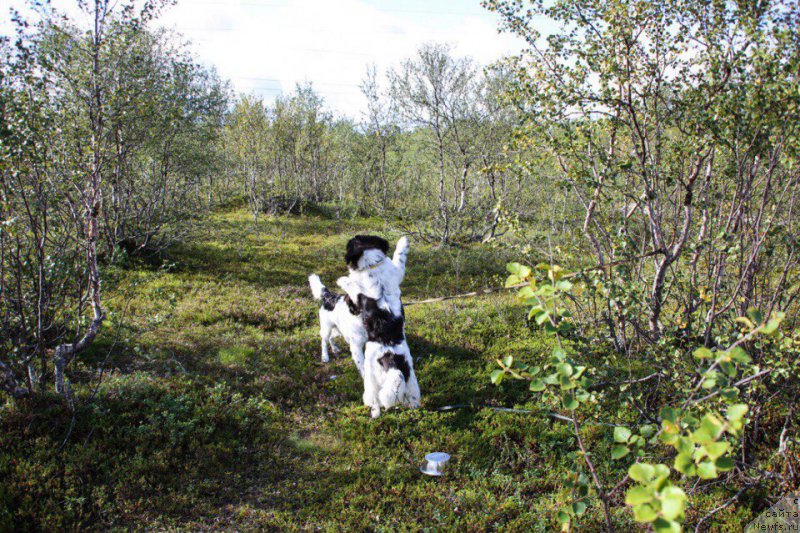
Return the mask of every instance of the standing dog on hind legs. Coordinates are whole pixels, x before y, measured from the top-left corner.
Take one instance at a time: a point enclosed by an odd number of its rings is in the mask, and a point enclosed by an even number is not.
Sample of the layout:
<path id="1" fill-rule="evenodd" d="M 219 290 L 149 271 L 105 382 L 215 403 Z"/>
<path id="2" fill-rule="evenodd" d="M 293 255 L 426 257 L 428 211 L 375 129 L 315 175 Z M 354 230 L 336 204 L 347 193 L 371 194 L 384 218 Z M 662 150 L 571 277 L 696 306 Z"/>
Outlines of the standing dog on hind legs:
<path id="1" fill-rule="evenodd" d="M 380 417 L 381 407 L 387 409 L 401 402 L 410 408 L 419 408 L 421 395 L 413 365 L 413 360 L 404 335 L 404 313 L 401 306 L 400 314 L 395 315 L 389 310 L 380 305 L 379 301 L 360 292 L 358 284 L 349 277 L 341 277 L 337 282 L 348 294 L 349 298 L 357 303 L 368 337 L 365 349 L 363 403 L 369 407 L 372 418 Z"/>
<path id="2" fill-rule="evenodd" d="M 388 242 L 380 237 L 359 235 L 348 241 L 345 259 L 350 271 L 350 276 L 358 280 L 367 287 L 360 292 L 379 295 L 386 294 L 389 301 L 396 302 L 395 306 L 400 313 L 400 293 L 399 286 L 404 276 L 408 250 L 408 240 L 404 236 L 398 242 L 391 262 L 387 259 Z M 319 309 L 322 362 L 329 362 L 329 347 L 335 354 L 337 350 L 332 341 L 333 337 L 340 335 L 348 342 L 353 360 L 360 374 L 364 377 L 364 347 L 367 341 L 367 333 L 356 302 L 347 296 L 337 295 L 327 289 L 315 273 L 308 277 L 314 299 L 321 300 L 322 305 Z"/>

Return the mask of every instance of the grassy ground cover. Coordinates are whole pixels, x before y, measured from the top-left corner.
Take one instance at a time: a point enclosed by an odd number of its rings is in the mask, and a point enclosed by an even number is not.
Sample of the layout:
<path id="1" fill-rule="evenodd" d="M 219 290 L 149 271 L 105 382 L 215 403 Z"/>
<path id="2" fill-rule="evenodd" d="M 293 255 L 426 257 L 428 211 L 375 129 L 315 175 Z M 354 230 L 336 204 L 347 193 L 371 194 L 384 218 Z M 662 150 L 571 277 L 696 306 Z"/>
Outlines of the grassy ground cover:
<path id="1" fill-rule="evenodd" d="M 488 377 L 496 359 L 508 354 L 532 362 L 548 357 L 550 340 L 526 325 L 526 311 L 507 293 L 407 307 L 407 331 L 423 395 L 423 409 L 391 411 L 374 422 L 360 402 L 361 381 L 346 351 L 327 364 L 320 363 L 317 315 L 305 278 L 315 271 L 330 285 L 345 271 L 341 255 L 350 235 L 371 230 L 395 240 L 398 235 L 378 220 L 338 221 L 315 217 L 266 219 L 255 223 L 243 210 L 214 213 L 183 243 L 169 249 L 165 262 L 126 261 L 106 269 L 111 324 L 90 353 L 72 366 L 74 409 L 55 396 L 42 397 L 0 406 L 0 530 L 113 529 L 235 529 L 408 530 L 441 528 L 476 531 L 497 528 L 549 531 L 556 527 L 555 512 L 571 495 L 565 480 L 580 464 L 570 427 L 548 415 L 548 407 L 535 401 L 522 383 L 505 381 L 501 387 L 492 387 Z M 403 296 L 408 301 L 501 285 L 506 254 L 490 248 L 436 250 L 413 242 Z M 452 472 L 446 478 L 429 479 L 418 472 L 425 453 L 444 450 L 453 456 Z M 718 528 L 743 523 L 750 511 L 732 506 L 714 517 Z M 614 518 L 623 530 L 633 526 L 620 494 L 615 501 Z M 603 519 L 594 504 L 580 523 L 585 530 L 600 529 Z M 587 444 L 610 439 L 606 426 L 587 426 Z M 690 515 L 715 506 L 714 495 L 698 498 Z M 626 469 L 601 455 L 595 458 L 600 470 Z M 611 397 L 599 406 L 611 423 L 617 415 Z M 527 408 L 527 413 L 499 412 L 491 407 Z M 468 407 L 438 412 L 439 407 L 467 403 Z"/>

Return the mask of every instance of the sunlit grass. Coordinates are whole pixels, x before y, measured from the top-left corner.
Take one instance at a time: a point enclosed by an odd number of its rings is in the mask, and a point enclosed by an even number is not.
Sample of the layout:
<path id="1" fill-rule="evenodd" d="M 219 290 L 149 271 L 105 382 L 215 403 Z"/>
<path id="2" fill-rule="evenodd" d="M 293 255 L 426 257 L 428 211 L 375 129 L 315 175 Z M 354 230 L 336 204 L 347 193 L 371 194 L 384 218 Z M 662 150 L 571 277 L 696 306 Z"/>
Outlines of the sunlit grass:
<path id="1" fill-rule="evenodd" d="M 523 382 L 507 381 L 495 388 L 488 379 L 496 359 L 508 355 L 536 364 L 551 351 L 551 341 L 527 325 L 525 308 L 507 293 L 407 307 L 407 333 L 423 395 L 422 410 L 392 410 L 374 421 L 361 404 L 361 381 L 346 351 L 326 365 L 319 362 L 317 305 L 310 296 L 305 277 L 315 271 L 330 285 L 346 271 L 342 258 L 345 242 L 354 233 L 377 232 L 394 241 L 400 234 L 379 220 L 336 221 L 318 217 L 264 218 L 255 223 L 246 211 L 214 212 L 187 240 L 167 250 L 162 267 L 134 260 L 106 271 L 115 284 L 106 291 L 114 326 L 105 330 L 91 353 L 74 363 L 71 376 L 77 402 L 75 420 L 63 401 L 51 396 L 5 406 L 0 414 L 0 511 L 0 529 L 268 529 L 385 530 L 439 528 L 480 531 L 495 528 L 548 531 L 556 527 L 555 512 L 572 497 L 563 477 L 580 464 L 570 427 L 549 417 L 551 405 L 531 396 Z M 508 253 L 493 248 L 440 249 L 413 242 L 403 289 L 406 301 L 501 285 Z M 452 469 L 445 479 L 429 479 L 418 472 L 425 453 L 444 450 L 452 455 Z M 588 531 L 602 524 L 596 503 L 581 522 Z M 631 524 L 622 500 L 615 502 L 613 514 L 622 529 Z M 586 442 L 602 444 L 607 428 L 587 426 Z M 604 472 L 620 468 L 601 454 L 595 462 Z M 528 413 L 499 413 L 494 407 L 524 407 Z M 92 397 L 103 361 L 107 373 Z M 611 421 L 618 415 L 611 408 L 601 416 Z M 713 508 L 715 499 L 708 498 L 703 507 Z"/>

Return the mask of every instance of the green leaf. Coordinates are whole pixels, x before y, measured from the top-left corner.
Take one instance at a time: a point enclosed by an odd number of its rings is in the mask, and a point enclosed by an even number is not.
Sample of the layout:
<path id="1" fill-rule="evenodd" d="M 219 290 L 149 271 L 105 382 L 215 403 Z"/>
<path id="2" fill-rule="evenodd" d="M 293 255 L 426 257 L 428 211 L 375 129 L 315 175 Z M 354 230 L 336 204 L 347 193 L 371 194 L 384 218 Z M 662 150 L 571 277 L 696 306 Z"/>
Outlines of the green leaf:
<path id="1" fill-rule="evenodd" d="M 728 442 L 723 440 L 721 441 L 710 443 L 705 446 L 706 451 L 710 459 L 714 460 L 726 453 L 730 446 Z"/>
<path id="2" fill-rule="evenodd" d="M 681 533 L 682 529 L 679 523 L 675 521 L 666 520 L 666 519 L 659 517 L 653 523 L 654 531 L 657 533 Z"/>
<path id="3" fill-rule="evenodd" d="M 701 428 L 707 430 L 712 439 L 716 440 L 722 431 L 723 427 L 723 422 L 713 414 L 709 413 L 702 418 L 701 423 Z"/>
<path id="4" fill-rule="evenodd" d="M 561 363 L 556 366 L 558 373 L 563 376 L 568 377 L 572 376 L 574 372 L 573 367 L 568 363 Z"/>
<path id="5" fill-rule="evenodd" d="M 583 514 L 586 510 L 587 506 L 584 502 L 576 502 L 572 504 L 572 509 L 575 514 L 575 515 L 579 516 Z"/>
<path id="6" fill-rule="evenodd" d="M 492 372 L 490 378 L 492 383 L 496 385 L 499 385 L 502 381 L 504 377 L 505 373 L 502 369 L 497 369 Z"/>
<path id="7" fill-rule="evenodd" d="M 628 473 L 632 480 L 644 483 L 649 482 L 654 476 L 655 470 L 653 466 L 646 463 L 634 463 L 629 469 Z"/>
<path id="8" fill-rule="evenodd" d="M 747 315 L 750 320 L 754 323 L 759 324 L 763 322 L 764 318 L 762 312 L 752 307 L 747 310 Z"/>
<path id="9" fill-rule="evenodd" d="M 535 294 L 533 290 L 530 285 L 526 286 L 521 288 L 518 292 L 518 297 L 521 299 L 535 298 Z"/>
<path id="10" fill-rule="evenodd" d="M 558 381 L 560 385 L 561 390 L 571 390 L 577 387 L 576 383 L 568 377 L 567 377 L 559 373 L 558 377 Z"/>
<path id="11" fill-rule="evenodd" d="M 569 523 L 570 519 L 570 515 L 563 511 L 559 511 L 557 514 L 557 519 L 559 523 L 566 524 L 564 523 Z"/>
<path id="12" fill-rule="evenodd" d="M 732 378 L 735 378 L 737 374 L 737 370 L 735 366 L 731 361 L 727 361 L 720 362 L 720 367 L 726 375 Z"/>
<path id="13" fill-rule="evenodd" d="M 511 367 L 513 364 L 514 360 L 513 356 L 508 355 L 510 356 L 505 356 L 502 360 L 502 362 L 503 366 L 507 367 Z"/>
<path id="14" fill-rule="evenodd" d="M 527 266 L 521 264 L 519 263 L 514 262 L 507 264 L 506 269 L 512 274 L 516 275 L 520 278 L 525 278 L 529 277 L 531 273 L 531 269 Z"/>
<path id="15" fill-rule="evenodd" d="M 662 420 L 662 431 L 659 436 L 659 440 L 664 443 L 673 445 L 678 439 L 680 430 L 677 425 L 670 422 L 666 420 Z"/>
<path id="16" fill-rule="evenodd" d="M 627 443 L 631 436 L 631 431 L 627 427 L 619 426 L 614 427 L 613 437 L 615 442 L 622 443 Z"/>
<path id="17" fill-rule="evenodd" d="M 722 389 L 720 393 L 723 398 L 729 401 L 734 401 L 738 398 L 739 394 L 739 390 L 734 387 L 729 387 Z"/>
<path id="18" fill-rule="evenodd" d="M 654 499 L 652 492 L 652 490 L 647 487 L 641 486 L 634 486 L 627 491 L 626 496 L 625 503 L 629 505 L 635 506 L 650 502 Z"/>
<path id="19" fill-rule="evenodd" d="M 697 349 L 693 352 L 693 356 L 698 359 L 703 359 L 712 358 L 713 356 L 712 352 L 708 348 L 702 347 Z"/>
<path id="20" fill-rule="evenodd" d="M 543 378 L 543 382 L 548 385 L 557 385 L 558 383 L 558 379 L 559 375 L 556 373 L 552 373 Z"/>
<path id="21" fill-rule="evenodd" d="M 566 357 L 566 353 L 562 348 L 556 347 L 555 347 L 552 352 L 552 356 L 556 358 L 559 361 L 564 361 Z"/>
<path id="22" fill-rule="evenodd" d="M 657 429 L 655 425 L 647 424 L 648 425 L 643 425 L 639 428 L 639 432 L 642 437 L 648 438 L 654 435 Z"/>
<path id="23" fill-rule="evenodd" d="M 662 518 L 671 521 L 683 516 L 686 503 L 687 497 L 684 491 L 678 487 L 672 486 L 668 486 L 660 494 Z"/>
<path id="24" fill-rule="evenodd" d="M 726 457 L 720 457 L 715 461 L 714 465 L 718 471 L 728 471 L 733 469 L 735 463 L 733 458 L 725 456 Z"/>
<path id="25" fill-rule="evenodd" d="M 707 429 L 700 428 L 690 434 L 690 437 L 693 443 L 700 445 L 704 445 L 710 442 L 714 442 L 714 437 L 709 433 Z"/>
<path id="26" fill-rule="evenodd" d="M 550 315 L 549 311 L 544 311 L 544 312 L 537 314 L 535 318 L 535 323 L 536 321 L 537 325 L 541 325 L 547 321 L 549 325 L 549 319 Z"/>
<path id="27" fill-rule="evenodd" d="M 654 471 L 656 479 L 662 481 L 668 479 L 670 473 L 670 469 L 666 465 L 660 464 L 654 465 Z"/>
<path id="28" fill-rule="evenodd" d="M 563 279 L 562 279 L 557 282 L 556 281 L 555 287 L 559 290 L 566 292 L 568 292 L 573 288 L 573 284 L 567 280 Z"/>
<path id="29" fill-rule="evenodd" d="M 734 361 L 741 363 L 747 364 L 751 362 L 752 360 L 745 350 L 738 346 L 731 349 L 728 353 L 729 357 Z"/>
<path id="30" fill-rule="evenodd" d="M 718 375 L 717 371 L 707 371 L 706 377 L 702 383 L 702 389 L 711 389 L 715 387 L 717 383 L 716 383 Z"/>
<path id="31" fill-rule="evenodd" d="M 612 459 L 616 460 L 626 456 L 631 451 L 625 445 L 621 444 L 612 445 L 611 454 Z"/>
<path id="32" fill-rule="evenodd" d="M 782 312 L 776 312 L 772 316 L 763 327 L 761 331 L 767 335 L 771 335 L 776 333 L 781 323 L 784 319 L 786 315 Z"/>
<path id="33" fill-rule="evenodd" d="M 512 287 L 521 283 L 523 281 L 517 275 L 513 274 L 509 276 L 508 277 L 505 282 L 505 287 Z"/>
<path id="34" fill-rule="evenodd" d="M 653 507 L 646 503 L 633 507 L 634 515 L 634 521 L 642 523 L 649 523 L 656 519 L 657 513 Z"/>
<path id="35" fill-rule="evenodd" d="M 700 463 L 697 467 L 697 475 L 702 479 L 713 479 L 717 477 L 717 470 L 714 463 L 710 461 L 705 461 Z"/>
<path id="36" fill-rule="evenodd" d="M 676 442 L 675 447 L 680 454 L 686 454 L 691 455 L 694 451 L 694 446 L 689 438 L 685 437 L 679 437 Z"/>
<path id="37" fill-rule="evenodd" d="M 535 392 L 539 392 L 543 391 L 546 387 L 546 386 L 543 380 L 539 378 L 535 378 L 537 379 L 532 380 L 529 387 L 530 391 Z"/>
<path id="38" fill-rule="evenodd" d="M 669 407 L 663 407 L 660 412 L 661 418 L 668 421 L 673 423 L 673 424 L 677 422 L 678 413 L 676 409 Z"/>
<path id="39" fill-rule="evenodd" d="M 563 404 L 564 408 L 571 410 L 575 409 L 579 406 L 579 402 L 572 396 L 568 395 L 563 398 Z"/>
<path id="40" fill-rule="evenodd" d="M 695 465 L 690 454 L 679 453 L 676 457 L 674 463 L 674 468 L 679 472 L 687 476 L 691 476 L 695 474 Z"/>
<path id="41" fill-rule="evenodd" d="M 745 404 L 735 404 L 730 406 L 727 410 L 727 419 L 731 421 L 737 421 L 743 418 L 747 414 L 749 407 Z"/>

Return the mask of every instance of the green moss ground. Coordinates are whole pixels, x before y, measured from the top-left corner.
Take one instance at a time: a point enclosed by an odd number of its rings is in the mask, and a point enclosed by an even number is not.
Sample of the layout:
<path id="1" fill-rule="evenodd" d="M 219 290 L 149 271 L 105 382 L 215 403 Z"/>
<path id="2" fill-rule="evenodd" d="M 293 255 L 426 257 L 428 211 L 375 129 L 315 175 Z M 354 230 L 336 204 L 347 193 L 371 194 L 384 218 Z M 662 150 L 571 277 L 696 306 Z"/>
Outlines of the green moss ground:
<path id="1" fill-rule="evenodd" d="M 317 315 L 305 279 L 315 271 L 330 285 L 345 272 L 342 260 L 345 241 L 356 232 L 378 232 L 394 241 L 399 235 L 379 220 L 337 221 L 312 217 L 268 219 L 254 223 L 244 210 L 212 214 L 184 243 L 169 248 L 164 266 L 132 261 L 106 269 L 110 322 L 91 352 L 73 364 L 70 374 L 76 399 L 75 416 L 61 398 L 46 396 L 0 406 L 0 530 L 156 529 L 227 530 L 299 529 L 388 531 L 428 529 L 549 531 L 556 527 L 555 511 L 571 497 L 563 477 L 576 468 L 575 441 L 568 426 L 547 416 L 548 409 L 529 394 L 522 383 L 506 382 L 499 389 L 488 382 L 496 358 L 509 354 L 534 362 L 549 354 L 549 341 L 526 324 L 526 311 L 507 293 L 407 307 L 407 331 L 423 395 L 422 410 L 393 410 L 374 422 L 360 403 L 361 381 L 346 351 L 327 364 L 320 363 Z M 501 285 L 507 256 L 497 249 L 433 249 L 413 242 L 403 296 L 408 301 Z M 451 474 L 438 480 L 422 476 L 418 469 L 426 452 L 445 451 L 453 455 Z M 742 524 L 749 514 L 732 506 L 714 518 L 719 523 Z M 583 530 L 599 529 L 602 519 L 595 501 L 580 524 Z M 622 530 L 633 526 L 619 496 L 612 512 Z M 590 445 L 609 438 L 604 427 L 589 427 L 586 438 Z M 626 469 L 601 455 L 595 458 L 601 470 Z M 716 497 L 700 498 L 691 513 L 714 507 Z M 525 407 L 531 414 L 497 412 L 489 406 Z M 469 404 L 473 407 L 442 412 L 434 409 L 451 404 Z M 106 371 L 98 388 L 99 369 Z"/>

